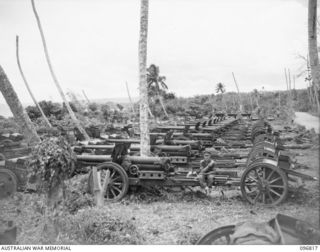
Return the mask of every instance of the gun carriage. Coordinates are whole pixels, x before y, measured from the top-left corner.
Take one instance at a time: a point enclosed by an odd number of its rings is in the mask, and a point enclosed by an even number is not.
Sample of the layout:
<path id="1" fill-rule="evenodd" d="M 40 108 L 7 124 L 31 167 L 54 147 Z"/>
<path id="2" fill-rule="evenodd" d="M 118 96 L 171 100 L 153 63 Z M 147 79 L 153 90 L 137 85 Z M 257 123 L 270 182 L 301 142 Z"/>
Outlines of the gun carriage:
<path id="1" fill-rule="evenodd" d="M 184 126 L 157 127 L 161 131 L 176 130 L 171 134 L 172 138 L 156 139 L 166 136 L 163 132 L 155 132 L 150 135 L 156 136 L 150 149 L 153 156 L 147 157 L 141 157 L 137 155 L 140 151 L 139 139 L 105 139 L 103 145 L 92 145 L 75 146 L 74 150 L 77 154 L 77 172 L 90 172 L 88 184 L 91 191 L 93 190 L 92 167 L 96 166 L 101 178 L 109 176 L 105 200 L 114 202 L 122 199 L 126 194 L 129 188 L 144 185 L 158 185 L 166 187 L 175 186 L 200 186 L 199 181 L 196 175 L 189 176 L 191 171 L 199 170 L 199 162 L 205 146 L 200 138 L 212 139 L 212 145 L 216 149 L 230 147 L 224 144 L 216 143 L 214 134 L 226 134 L 233 130 L 235 138 L 245 133 L 245 137 L 252 140 L 250 153 L 212 153 L 216 163 L 214 174 L 214 185 L 225 186 L 240 186 L 243 198 L 252 204 L 259 203 L 275 205 L 280 203 L 286 198 L 288 191 L 288 181 L 293 177 L 299 177 L 303 179 L 316 179 L 313 177 L 299 173 L 291 169 L 294 165 L 289 155 L 285 152 L 277 134 L 267 122 L 257 121 L 251 128 L 243 124 L 237 119 L 226 118 L 224 124 L 212 126 L 199 126 L 199 132 L 189 133 L 190 139 L 175 139 L 183 134 Z M 24 159 L 17 159 L 0 162 L 0 199 L 9 195 L 24 188 L 26 181 L 26 172 L 23 166 Z M 239 144 L 230 146 L 242 146 Z"/>

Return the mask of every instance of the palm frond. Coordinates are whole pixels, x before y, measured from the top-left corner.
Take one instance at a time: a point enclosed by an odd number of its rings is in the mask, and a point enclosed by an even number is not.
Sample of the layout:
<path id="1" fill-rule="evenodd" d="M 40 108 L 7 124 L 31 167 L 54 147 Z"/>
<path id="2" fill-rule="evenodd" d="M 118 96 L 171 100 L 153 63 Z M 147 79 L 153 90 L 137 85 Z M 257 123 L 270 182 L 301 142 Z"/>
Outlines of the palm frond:
<path id="1" fill-rule="evenodd" d="M 165 89 L 168 89 L 168 87 L 164 81 L 160 81 L 161 86 Z"/>

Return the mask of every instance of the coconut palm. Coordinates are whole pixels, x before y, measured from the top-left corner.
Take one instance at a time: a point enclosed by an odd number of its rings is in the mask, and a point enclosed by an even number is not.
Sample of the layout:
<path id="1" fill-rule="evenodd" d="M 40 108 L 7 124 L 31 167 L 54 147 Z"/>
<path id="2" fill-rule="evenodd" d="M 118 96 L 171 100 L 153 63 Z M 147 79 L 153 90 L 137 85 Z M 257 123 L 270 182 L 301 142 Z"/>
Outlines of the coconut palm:
<path id="1" fill-rule="evenodd" d="M 308 9 L 308 44 L 309 58 L 311 70 L 312 80 L 314 85 L 315 93 L 318 108 L 318 112 L 320 109 L 318 91 L 320 87 L 320 77 L 319 60 L 318 56 L 317 39 L 317 0 L 309 0 Z"/>
<path id="2" fill-rule="evenodd" d="M 168 115 L 164 106 L 163 102 L 162 97 L 160 94 L 162 89 L 168 89 L 168 87 L 164 81 L 166 80 L 166 77 L 164 76 L 160 76 L 159 73 L 159 67 L 153 64 L 151 64 L 147 70 L 147 78 L 148 90 L 152 90 L 152 86 L 154 89 L 156 94 L 159 101 L 166 116 L 167 118 L 168 116 Z"/>
<path id="3" fill-rule="evenodd" d="M 40 139 L 30 119 L 24 109 L 17 95 L 5 73 L 1 66 L 0 67 L 0 90 L 8 105 L 13 115 L 17 121 L 20 128 L 27 141 L 30 145 L 34 145 L 40 142 Z"/>
<path id="4" fill-rule="evenodd" d="M 218 93 L 219 100 L 222 104 L 222 99 L 223 95 L 226 91 L 224 84 L 223 85 L 220 81 L 216 86 L 216 90 L 215 88 L 217 95 Z M 227 108 L 226 106 L 226 110 L 227 112 Z"/>
<path id="5" fill-rule="evenodd" d="M 84 136 L 85 140 L 90 140 L 90 138 L 84 129 L 81 125 L 79 121 L 76 117 L 70 106 L 69 102 L 68 102 L 59 82 L 56 76 L 50 59 L 46 41 L 38 13 L 37 12 L 35 5 L 34 0 L 31 0 L 32 7 L 37 23 L 41 38 L 45 55 L 48 66 L 53 80 L 64 103 L 71 118 L 73 122 L 83 136 Z"/>
<path id="6" fill-rule="evenodd" d="M 221 93 L 221 94 L 225 93 L 226 90 L 224 84 L 223 85 L 220 81 L 216 86 L 216 92 L 217 94 Z"/>
<path id="7" fill-rule="evenodd" d="M 146 65 L 147 59 L 147 46 L 148 24 L 148 10 L 149 0 L 141 0 L 140 19 L 140 24 L 139 47 L 139 78 L 140 100 L 140 146 L 141 144 L 140 155 L 143 156 L 148 156 L 150 153 L 150 140 L 149 136 L 148 113 L 148 94 L 147 73 L 147 69 Z"/>
<path id="8" fill-rule="evenodd" d="M 34 103 L 40 112 L 47 127 L 50 128 L 52 127 L 51 124 L 47 118 L 39 104 L 36 99 L 27 81 L 21 66 L 19 54 L 19 36 L 16 36 L 16 54 L 17 64 L 21 75 L 27 89 Z"/>
<path id="9" fill-rule="evenodd" d="M 259 107 L 259 104 L 260 94 L 256 88 L 255 90 L 254 88 L 253 92 L 252 96 L 253 94 L 254 99 L 256 102 L 257 107 Z"/>

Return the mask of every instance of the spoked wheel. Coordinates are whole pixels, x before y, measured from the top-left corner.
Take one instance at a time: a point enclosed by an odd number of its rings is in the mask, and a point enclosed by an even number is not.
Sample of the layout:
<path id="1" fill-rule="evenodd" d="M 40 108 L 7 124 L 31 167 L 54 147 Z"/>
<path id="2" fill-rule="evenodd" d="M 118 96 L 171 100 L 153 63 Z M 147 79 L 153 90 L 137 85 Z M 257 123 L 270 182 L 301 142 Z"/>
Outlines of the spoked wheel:
<path id="1" fill-rule="evenodd" d="M 119 165 L 115 163 L 103 163 L 97 167 L 97 170 L 100 174 L 100 179 L 101 187 L 103 186 L 104 182 L 105 181 L 106 181 L 105 200 L 109 202 L 116 202 L 121 200 L 126 194 L 128 190 L 129 184 L 128 176 L 127 175 L 123 168 Z M 90 172 L 89 179 L 89 189 L 92 194 L 93 192 L 93 181 L 92 172 Z"/>
<path id="2" fill-rule="evenodd" d="M 235 229 L 235 225 L 228 225 L 230 226 L 225 226 L 215 229 L 207 234 L 198 240 L 197 245 L 229 245 L 231 241 L 230 236 L 231 235 L 234 233 Z"/>
<path id="3" fill-rule="evenodd" d="M 9 146 L 15 143 L 13 141 L 9 139 L 6 139 L 2 141 L 1 144 L 5 146 Z"/>
<path id="4" fill-rule="evenodd" d="M 287 175 L 272 163 L 272 160 L 266 160 L 271 162 L 269 163 L 265 162 L 257 161 L 251 164 L 244 172 L 241 178 L 241 189 L 242 195 L 246 200 L 252 204 L 260 203 L 265 204 L 272 205 L 276 205 L 282 202 L 286 198 L 288 191 L 288 186 Z"/>
<path id="5" fill-rule="evenodd" d="M 7 169 L 0 169 L 0 199 L 4 199 L 4 198 L 12 196 L 17 190 L 17 178 L 15 174 L 11 171 Z"/>

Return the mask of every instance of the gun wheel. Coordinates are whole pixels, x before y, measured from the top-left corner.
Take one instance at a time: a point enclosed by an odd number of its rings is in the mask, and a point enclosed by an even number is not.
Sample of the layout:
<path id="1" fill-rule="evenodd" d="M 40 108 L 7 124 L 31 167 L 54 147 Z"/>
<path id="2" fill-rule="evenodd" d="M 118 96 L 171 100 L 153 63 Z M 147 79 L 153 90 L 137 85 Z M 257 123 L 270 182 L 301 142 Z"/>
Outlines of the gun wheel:
<path id="1" fill-rule="evenodd" d="M 268 163 L 258 162 L 254 162 L 245 170 L 241 178 L 241 183 L 240 185 L 243 198 L 252 204 L 260 203 L 270 205 L 276 205 L 282 202 L 286 198 L 288 191 L 288 184 L 287 175 L 281 170 L 277 167 L 273 165 Z"/>
<path id="2" fill-rule="evenodd" d="M 0 169 L 0 199 L 3 199 L 12 196 L 17 190 L 17 178 L 15 174 L 11 171 L 7 169 Z"/>
<path id="3" fill-rule="evenodd" d="M 111 202 L 116 202 L 121 200 L 126 194 L 128 190 L 129 186 L 129 182 L 128 177 L 126 173 L 123 168 L 119 165 L 114 163 L 104 163 L 98 166 L 97 167 L 97 171 L 99 172 L 100 176 L 100 180 L 101 186 L 102 186 L 106 178 L 108 175 L 106 187 L 105 194 L 104 196 L 106 201 Z M 90 172 L 88 184 L 90 193 L 93 193 L 93 179 L 92 172 Z"/>
<path id="4" fill-rule="evenodd" d="M 230 236 L 231 235 L 234 233 L 235 229 L 235 225 L 230 225 L 228 226 L 224 226 L 213 230 L 208 233 L 198 240 L 197 245 L 229 245 L 231 241 Z"/>

